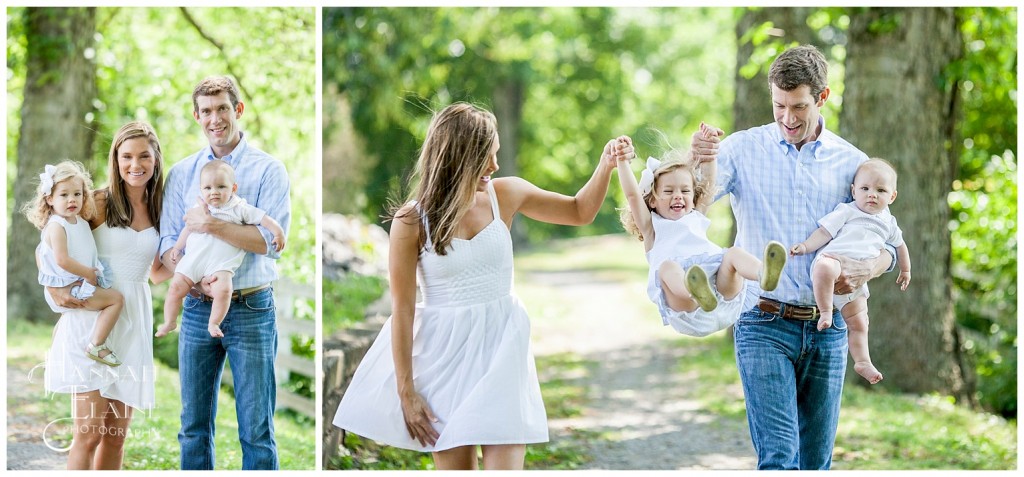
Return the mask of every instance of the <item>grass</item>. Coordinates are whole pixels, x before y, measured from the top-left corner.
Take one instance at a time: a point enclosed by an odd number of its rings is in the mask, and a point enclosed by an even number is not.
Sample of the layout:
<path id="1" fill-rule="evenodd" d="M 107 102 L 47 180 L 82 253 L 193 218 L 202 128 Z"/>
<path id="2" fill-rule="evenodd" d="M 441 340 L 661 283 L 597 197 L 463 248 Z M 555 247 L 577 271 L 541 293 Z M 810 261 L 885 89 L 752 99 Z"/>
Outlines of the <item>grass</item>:
<path id="1" fill-rule="evenodd" d="M 952 404 L 951 398 L 934 395 L 923 396 L 887 393 L 884 387 L 870 389 L 849 383 L 844 387 L 842 410 L 833 457 L 833 470 L 1005 470 L 1017 468 L 1017 423 L 988 413 L 977 412 Z M 692 392 L 709 410 L 720 416 L 740 422 L 745 421 L 745 408 L 731 340 L 724 332 L 701 340 L 680 338 L 680 346 L 694 348 L 695 352 L 679 363 L 679 370 L 695 374 Z"/>
<path id="2" fill-rule="evenodd" d="M 150 412 L 136 412 L 129 430 L 124 460 L 125 470 L 169 470 L 178 469 L 180 451 L 177 439 L 180 411 L 180 389 L 176 371 L 157 361 L 155 369 L 156 387 L 156 407 Z M 317 437 L 311 425 L 279 412 L 275 416 L 275 432 L 281 469 L 294 470 L 315 470 L 315 443 Z M 42 362 L 49 344 L 52 327 L 13 320 L 8 322 L 8 370 L 26 370 Z M 44 395 L 41 368 L 33 381 L 33 387 L 19 399 L 16 391 L 8 389 L 8 413 L 33 416 L 40 424 L 40 429 L 52 420 L 70 417 L 70 394 Z M 238 439 L 234 399 L 228 393 L 220 391 L 215 440 L 217 469 L 240 469 L 242 456 Z M 57 436 L 65 444 L 70 442 L 70 429 Z"/>
<path id="3" fill-rule="evenodd" d="M 371 303 L 380 298 L 386 288 L 387 280 L 382 277 L 353 274 L 348 274 L 341 281 L 323 280 L 323 308 L 322 327 L 324 336 L 329 336 L 335 332 L 350 326 L 363 320 L 366 307 Z"/>

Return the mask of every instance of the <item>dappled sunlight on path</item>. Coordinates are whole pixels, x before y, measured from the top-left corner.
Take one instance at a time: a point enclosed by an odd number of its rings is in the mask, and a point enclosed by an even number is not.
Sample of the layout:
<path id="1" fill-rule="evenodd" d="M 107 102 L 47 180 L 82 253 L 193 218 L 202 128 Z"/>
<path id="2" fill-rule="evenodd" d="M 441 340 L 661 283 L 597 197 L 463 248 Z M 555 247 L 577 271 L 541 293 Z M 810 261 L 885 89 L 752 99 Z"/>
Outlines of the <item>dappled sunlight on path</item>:
<path id="1" fill-rule="evenodd" d="M 531 313 L 533 350 L 538 356 L 571 353 L 592 364 L 589 374 L 577 383 L 586 389 L 587 400 L 581 416 L 549 420 L 552 440 L 567 439 L 580 432 L 602 436 L 588 444 L 591 461 L 582 467 L 589 469 L 752 469 L 757 464 L 744 419 L 720 416 L 706 409 L 693 390 L 697 374 L 684 366 L 686 358 L 700 352 L 696 346 L 687 347 L 688 340 L 683 340 L 669 327 L 663 327 L 655 307 L 646 298 L 646 264 L 641 245 L 625 236 L 607 236 L 558 242 L 541 260 L 531 256 L 517 266 L 517 291 Z M 737 387 L 727 391 L 735 397 L 743 394 Z M 607 266 L 606 261 L 616 261 L 619 265 Z M 630 271 L 622 263 L 633 264 Z"/>

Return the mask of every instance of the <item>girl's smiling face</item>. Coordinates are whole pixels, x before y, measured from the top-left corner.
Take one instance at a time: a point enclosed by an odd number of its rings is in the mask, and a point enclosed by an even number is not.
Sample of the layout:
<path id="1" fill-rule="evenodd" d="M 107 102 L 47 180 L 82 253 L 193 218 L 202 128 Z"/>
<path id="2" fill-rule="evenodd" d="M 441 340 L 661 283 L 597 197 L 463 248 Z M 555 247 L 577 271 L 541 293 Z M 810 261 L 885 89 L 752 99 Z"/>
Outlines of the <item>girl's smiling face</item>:
<path id="1" fill-rule="evenodd" d="M 649 205 L 663 218 L 671 220 L 676 220 L 690 213 L 694 208 L 694 202 L 695 188 L 693 175 L 686 169 L 681 167 L 662 174 L 656 178 Z"/>

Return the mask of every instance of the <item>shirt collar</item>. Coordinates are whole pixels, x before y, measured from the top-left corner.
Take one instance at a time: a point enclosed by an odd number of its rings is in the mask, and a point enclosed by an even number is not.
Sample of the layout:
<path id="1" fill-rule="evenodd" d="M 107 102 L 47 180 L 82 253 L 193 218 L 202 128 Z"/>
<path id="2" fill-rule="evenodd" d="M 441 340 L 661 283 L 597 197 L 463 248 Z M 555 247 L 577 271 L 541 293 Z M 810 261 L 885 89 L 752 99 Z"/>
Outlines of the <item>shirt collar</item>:
<path id="1" fill-rule="evenodd" d="M 237 167 L 238 160 L 244 153 L 244 152 L 247 147 L 247 142 L 244 135 L 244 132 L 240 131 L 240 140 L 234 149 L 229 154 L 219 158 L 229 163 L 233 167 Z M 212 146 L 208 145 L 202 152 L 201 158 L 202 156 L 208 161 L 217 159 L 212 150 Z"/>

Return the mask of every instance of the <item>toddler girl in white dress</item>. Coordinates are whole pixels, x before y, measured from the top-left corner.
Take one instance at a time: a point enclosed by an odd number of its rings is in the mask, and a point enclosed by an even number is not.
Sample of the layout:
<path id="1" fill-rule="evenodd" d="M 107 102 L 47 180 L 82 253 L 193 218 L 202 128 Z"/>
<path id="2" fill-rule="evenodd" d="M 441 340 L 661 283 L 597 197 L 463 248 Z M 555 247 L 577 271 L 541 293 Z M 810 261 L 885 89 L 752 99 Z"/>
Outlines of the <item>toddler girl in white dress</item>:
<path id="1" fill-rule="evenodd" d="M 84 300 L 84 309 L 100 312 L 92 329 L 91 340 L 84 351 L 89 358 L 112 367 L 120 366 L 122 361 L 106 344 L 107 338 L 117 321 L 123 305 L 123 297 L 118 291 L 109 289 L 110 283 L 103 273 L 103 266 L 98 260 L 96 246 L 89 223 L 79 214 L 90 217 L 94 210 L 91 189 L 92 182 L 88 173 L 80 163 L 73 161 L 63 161 L 55 166 L 47 164 L 40 178 L 40 184 L 35 199 L 24 207 L 23 211 L 30 222 L 41 230 L 41 241 L 36 250 L 39 283 L 46 287 L 63 287 L 81 281 L 81 285 L 71 288 L 73 297 Z M 71 310 L 58 306 L 50 295 L 44 291 L 46 301 L 54 312 L 63 313 Z"/>
<path id="2" fill-rule="evenodd" d="M 726 328 L 735 322 L 742 311 L 744 280 L 758 280 L 762 289 L 769 291 L 775 289 L 786 261 L 786 250 L 781 243 L 773 241 L 766 245 L 763 262 L 737 246 L 724 250 L 706 237 L 710 221 L 704 214 L 712 202 L 715 179 L 711 168 L 706 171 L 687 157 L 674 157 L 677 153 L 672 152 L 664 163 L 649 157 L 639 185 L 626 159 L 618 163 L 619 180 L 629 206 L 621 215 L 625 228 L 643 241 L 650 268 L 647 296 L 657 305 L 665 325 L 669 325 L 682 334 L 701 337 Z"/>

